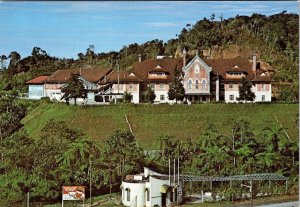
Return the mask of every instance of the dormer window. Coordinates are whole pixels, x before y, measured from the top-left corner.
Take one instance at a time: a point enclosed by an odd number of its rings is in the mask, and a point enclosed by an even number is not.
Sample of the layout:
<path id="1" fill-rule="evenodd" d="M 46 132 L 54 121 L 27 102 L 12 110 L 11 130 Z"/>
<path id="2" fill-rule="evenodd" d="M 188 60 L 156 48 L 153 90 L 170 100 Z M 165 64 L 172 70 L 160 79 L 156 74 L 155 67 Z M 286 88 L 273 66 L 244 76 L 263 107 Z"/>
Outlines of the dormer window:
<path id="1" fill-rule="evenodd" d="M 149 72 L 149 75 L 154 76 L 164 76 L 165 74 L 165 72 Z"/>
<path id="2" fill-rule="evenodd" d="M 242 72 L 235 71 L 237 72 L 227 72 L 228 75 L 235 76 L 240 76 L 244 75 L 244 73 Z"/>

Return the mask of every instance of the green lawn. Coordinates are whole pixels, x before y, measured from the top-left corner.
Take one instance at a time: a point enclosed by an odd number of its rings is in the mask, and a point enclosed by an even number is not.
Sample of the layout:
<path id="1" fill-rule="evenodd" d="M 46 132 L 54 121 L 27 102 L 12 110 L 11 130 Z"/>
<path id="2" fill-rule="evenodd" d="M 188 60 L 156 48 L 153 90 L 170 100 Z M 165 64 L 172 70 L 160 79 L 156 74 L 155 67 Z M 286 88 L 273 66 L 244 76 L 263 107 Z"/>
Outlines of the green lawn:
<path id="1" fill-rule="evenodd" d="M 73 127 L 80 128 L 93 140 L 101 142 L 112 134 L 116 129 L 125 129 L 129 130 L 125 117 L 126 114 L 140 146 L 149 149 L 158 149 L 158 142 L 155 140 L 162 134 L 166 134 L 173 135 L 179 139 L 185 140 L 189 138 L 196 139 L 201 135 L 210 122 L 215 124 L 224 135 L 229 135 L 231 130 L 232 123 L 241 118 L 243 118 L 251 122 L 254 129 L 259 130 L 269 124 L 273 124 L 282 125 L 291 139 L 297 141 L 298 139 L 298 131 L 296 128 L 295 120 L 298 112 L 298 104 L 206 104 L 182 105 L 115 105 L 92 107 L 72 106 L 68 106 L 64 104 L 51 103 L 49 104 L 43 103 L 33 110 L 24 118 L 23 122 L 30 136 L 34 137 L 39 136 L 40 131 L 48 120 L 53 119 L 66 121 Z M 275 117 L 279 120 L 278 124 Z"/>

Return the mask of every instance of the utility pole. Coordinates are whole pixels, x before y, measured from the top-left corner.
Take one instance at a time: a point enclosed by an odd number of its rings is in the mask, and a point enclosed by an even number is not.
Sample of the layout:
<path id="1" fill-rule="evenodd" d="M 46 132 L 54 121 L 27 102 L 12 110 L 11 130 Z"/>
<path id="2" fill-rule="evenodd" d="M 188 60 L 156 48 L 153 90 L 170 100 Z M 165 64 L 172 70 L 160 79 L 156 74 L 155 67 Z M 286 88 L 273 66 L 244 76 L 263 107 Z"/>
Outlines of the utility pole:
<path id="1" fill-rule="evenodd" d="M 175 204 L 175 192 L 176 178 L 176 160 L 174 157 L 174 182 L 173 187 L 174 191 L 173 196 L 173 201 Z"/>
<path id="2" fill-rule="evenodd" d="M 119 75 L 119 63 L 117 59 L 117 70 L 118 78 L 117 76 L 118 80 L 118 95 L 119 93 L 119 84 L 120 80 Z"/>
<path id="3" fill-rule="evenodd" d="M 234 154 L 235 152 L 235 141 L 234 137 L 235 137 L 234 133 L 234 129 L 232 129 L 232 135 L 233 145 L 232 148 Z M 233 163 L 235 167 L 236 164 L 236 160 L 235 153 L 233 157 Z"/>
<path id="4" fill-rule="evenodd" d="M 171 186 L 171 176 L 170 178 L 171 172 L 171 162 L 169 158 L 169 186 Z"/>
<path id="5" fill-rule="evenodd" d="M 180 186 L 180 182 L 179 181 L 180 181 L 179 168 L 179 155 L 178 157 L 178 182 L 177 195 L 177 207 L 179 203 L 178 199 L 179 201 L 178 194 L 178 190 Z"/>
<path id="6" fill-rule="evenodd" d="M 92 177 L 92 169 L 91 160 L 89 156 L 89 175 L 90 173 L 89 179 L 90 177 L 89 182 L 89 189 L 90 187 L 89 192 L 90 190 L 89 194 L 90 192 L 90 205 L 92 205 L 92 181 L 91 183 Z"/>
<path id="7" fill-rule="evenodd" d="M 28 189 L 27 196 L 27 207 L 29 207 L 29 191 Z"/>
<path id="8" fill-rule="evenodd" d="M 127 46 L 123 46 L 125 47 L 125 70 L 127 70 Z"/>

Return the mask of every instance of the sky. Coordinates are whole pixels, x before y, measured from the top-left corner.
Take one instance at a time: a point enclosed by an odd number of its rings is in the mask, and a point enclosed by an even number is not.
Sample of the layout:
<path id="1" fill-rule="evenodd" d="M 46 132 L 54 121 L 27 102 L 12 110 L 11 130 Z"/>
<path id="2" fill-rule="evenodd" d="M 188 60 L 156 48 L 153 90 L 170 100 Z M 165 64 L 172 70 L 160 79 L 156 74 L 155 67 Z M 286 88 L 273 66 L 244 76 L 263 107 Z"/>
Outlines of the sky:
<path id="1" fill-rule="evenodd" d="M 106 1 L 108 2 L 81 2 L 77 1 L 71 2 L 60 2 L 56 1 L 50 2 L 9 2 L 0 0 L 0 17 L 1 21 L 0 38 L 0 55 L 8 55 L 12 51 L 16 51 L 20 54 L 22 58 L 31 54 L 33 47 L 37 46 L 46 51 L 49 55 L 61 58 L 77 58 L 77 54 L 81 52 L 85 53 L 89 45 L 95 45 L 95 53 L 114 51 L 119 51 L 123 46 L 135 43 L 140 44 L 155 39 L 166 41 L 173 38 L 188 24 L 194 24 L 205 17 L 209 19 L 213 12 L 218 20 L 222 14 L 225 19 L 239 15 L 250 15 L 254 13 L 259 13 L 267 16 L 281 12 L 285 10 L 289 13 L 295 13 L 299 14 L 299 2 L 295 1 L 249 1 L 245 2 L 215 1 L 208 2 L 204 1 L 187 2 L 173 1 L 175 2 L 163 1 L 146 1 L 138 2 L 134 1 L 122 2 Z"/>

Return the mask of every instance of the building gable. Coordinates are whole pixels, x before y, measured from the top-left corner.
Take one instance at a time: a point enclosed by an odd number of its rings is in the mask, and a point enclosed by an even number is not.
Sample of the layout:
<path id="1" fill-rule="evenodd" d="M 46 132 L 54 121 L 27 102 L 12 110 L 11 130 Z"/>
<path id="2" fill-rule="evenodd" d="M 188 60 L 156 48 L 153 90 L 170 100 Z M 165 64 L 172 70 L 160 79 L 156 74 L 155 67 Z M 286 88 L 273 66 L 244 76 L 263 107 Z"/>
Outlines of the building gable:
<path id="1" fill-rule="evenodd" d="M 189 70 L 194 67 L 191 66 L 197 65 L 201 67 L 199 68 L 203 68 L 210 72 L 212 71 L 212 68 L 205 63 L 197 54 L 184 68 L 183 66 L 183 70 L 184 72 Z"/>
<path id="2" fill-rule="evenodd" d="M 210 73 L 213 69 L 207 65 L 197 54 L 188 64 L 187 66 L 183 68 L 184 75 L 183 78 L 184 85 L 186 92 L 186 94 L 210 94 Z"/>

